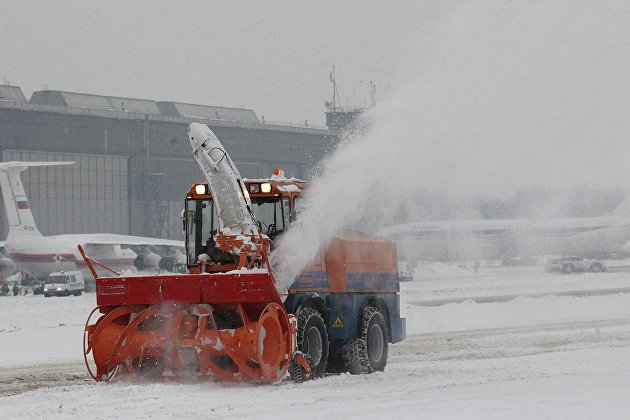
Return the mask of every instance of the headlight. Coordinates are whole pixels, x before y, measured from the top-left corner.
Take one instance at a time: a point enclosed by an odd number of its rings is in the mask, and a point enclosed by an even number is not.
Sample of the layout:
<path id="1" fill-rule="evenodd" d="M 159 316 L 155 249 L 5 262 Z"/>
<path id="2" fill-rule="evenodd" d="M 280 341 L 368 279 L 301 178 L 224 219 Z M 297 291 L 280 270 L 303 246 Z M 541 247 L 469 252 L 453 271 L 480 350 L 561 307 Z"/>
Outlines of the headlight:
<path id="1" fill-rule="evenodd" d="M 59 287 L 55 290 L 60 291 L 62 291 L 62 289 L 63 288 Z"/>
<path id="2" fill-rule="evenodd" d="M 269 183 L 262 183 L 261 186 L 261 192 L 264 193 L 270 193 L 271 191 L 271 184 Z"/>
<path id="3" fill-rule="evenodd" d="M 45 292 L 49 290 L 46 288 L 43 289 Z"/>
<path id="4" fill-rule="evenodd" d="M 205 195 L 207 192 L 206 185 L 202 184 L 199 184 L 195 185 L 195 193 L 199 195 Z"/>

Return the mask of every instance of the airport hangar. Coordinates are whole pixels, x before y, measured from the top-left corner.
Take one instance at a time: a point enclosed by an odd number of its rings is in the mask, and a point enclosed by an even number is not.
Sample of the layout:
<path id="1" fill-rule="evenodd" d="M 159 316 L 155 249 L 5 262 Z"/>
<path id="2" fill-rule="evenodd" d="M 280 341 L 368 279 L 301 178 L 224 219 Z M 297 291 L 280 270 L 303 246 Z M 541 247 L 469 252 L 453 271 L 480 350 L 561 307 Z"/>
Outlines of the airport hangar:
<path id="1" fill-rule="evenodd" d="M 324 155 L 337 144 L 338 131 L 324 127 L 271 123 L 260 120 L 253 110 L 105 96 L 48 90 L 35 91 L 28 101 L 19 87 L 2 85 L 0 89 L 0 149 L 2 161 L 75 161 L 75 165 L 46 168 L 31 168 L 22 173 L 22 179 L 39 230 L 45 235 L 100 232 L 181 239 L 181 213 L 184 197 L 192 182 L 204 181 L 203 175 L 191 156 L 191 150 L 186 131 L 187 125 L 193 121 L 207 124 L 218 136 L 234 160 L 242 176 L 250 178 L 269 177 L 276 168 L 283 168 L 286 176 L 309 179 Z M 7 230 L 5 214 L 0 222 L 0 236 L 5 239 Z"/>

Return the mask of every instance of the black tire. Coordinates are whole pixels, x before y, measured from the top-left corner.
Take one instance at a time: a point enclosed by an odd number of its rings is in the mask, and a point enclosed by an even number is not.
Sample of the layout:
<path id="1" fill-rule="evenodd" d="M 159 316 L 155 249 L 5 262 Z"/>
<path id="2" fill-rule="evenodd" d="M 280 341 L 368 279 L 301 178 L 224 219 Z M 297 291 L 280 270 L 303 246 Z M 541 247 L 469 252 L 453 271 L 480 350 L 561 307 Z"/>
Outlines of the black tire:
<path id="1" fill-rule="evenodd" d="M 353 375 L 365 374 L 369 373 L 369 363 L 367 360 L 367 349 L 366 342 L 358 338 L 350 339 L 345 341 L 342 348 L 342 353 L 343 371 L 348 372 Z"/>
<path id="2" fill-rule="evenodd" d="M 596 273 L 604 271 L 604 268 L 602 264 L 598 262 L 594 263 L 590 266 L 590 272 Z"/>
<path id="3" fill-rule="evenodd" d="M 572 273 L 575 269 L 576 268 L 572 265 L 574 264 L 564 264 L 561 269 L 561 271 L 563 274 L 567 274 Z"/>
<path id="4" fill-rule="evenodd" d="M 73 296 L 81 296 L 82 292 L 83 291 L 80 291 L 72 293 L 75 295 Z"/>
<path id="5" fill-rule="evenodd" d="M 44 296 L 45 298 L 49 298 L 51 295 L 50 294 L 46 294 L 45 292 Z"/>
<path id="6" fill-rule="evenodd" d="M 318 378 L 323 376 L 327 365 L 329 350 L 329 345 L 328 336 L 325 323 L 320 313 L 316 310 L 307 306 L 299 311 L 297 323 L 297 350 L 302 352 L 308 359 L 312 367 L 312 378 Z"/>
<path id="7" fill-rule="evenodd" d="M 295 383 L 301 383 L 307 380 L 304 370 L 302 366 L 295 362 L 295 356 L 291 363 L 290 363 L 288 371 L 291 378 Z M 308 355 L 304 355 L 305 358 L 310 365 L 312 370 L 312 362 Z"/>
<path id="8" fill-rule="evenodd" d="M 367 307 L 362 310 L 361 316 L 358 337 L 354 339 L 347 340 L 342 349 L 342 355 L 344 366 L 344 370 L 352 374 L 364 374 L 371 373 L 375 371 L 383 371 L 387 363 L 388 353 L 388 340 L 387 327 L 383 316 L 375 307 Z"/>

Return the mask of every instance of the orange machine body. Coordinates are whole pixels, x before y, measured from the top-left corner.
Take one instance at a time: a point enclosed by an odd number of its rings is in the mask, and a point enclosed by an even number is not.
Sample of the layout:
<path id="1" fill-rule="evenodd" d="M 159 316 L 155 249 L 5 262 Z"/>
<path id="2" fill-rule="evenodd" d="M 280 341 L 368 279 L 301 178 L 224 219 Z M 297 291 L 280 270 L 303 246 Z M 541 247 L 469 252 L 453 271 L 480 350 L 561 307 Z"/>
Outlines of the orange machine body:
<path id="1" fill-rule="evenodd" d="M 318 308 L 325 314 L 330 338 L 341 340 L 355 338 L 359 326 L 361 310 L 367 306 L 377 307 L 384 315 L 388 324 L 388 333 L 390 342 L 395 343 L 405 339 L 405 319 L 400 317 L 400 301 L 399 297 L 400 283 L 395 243 L 370 235 L 356 231 L 344 230 L 336 233 L 323 245 L 315 258 L 304 269 L 289 288 L 289 294 L 284 304 L 289 313 L 295 313 L 304 302 L 312 300 L 314 295 L 322 301 Z"/>
<path id="2" fill-rule="evenodd" d="M 396 248 L 394 243 L 369 235 L 360 232 L 347 230 L 336 233 L 320 251 L 316 257 L 304 270 L 292 287 L 292 291 L 304 291 L 337 293 L 358 290 L 365 292 L 398 291 L 398 266 Z M 323 273 L 326 281 L 322 283 Z"/>
<path id="3" fill-rule="evenodd" d="M 220 231 L 217 216 L 207 184 L 193 184 L 186 197 L 183 223 L 186 234 L 187 274 L 166 274 L 96 278 L 98 304 L 86 322 L 84 338 L 84 353 L 89 372 L 96 381 L 109 380 L 119 374 L 143 377 L 203 379 L 216 378 L 232 381 L 276 382 L 282 380 L 297 360 L 308 377 L 311 367 L 307 359 L 297 350 L 299 308 L 314 308 L 322 316 L 330 346 L 336 346 L 359 337 L 362 314 L 378 311 L 384 319 L 384 333 L 388 342 L 395 343 L 405 339 L 405 319 L 400 317 L 398 262 L 394 243 L 356 231 L 339 231 L 323 244 L 317 255 L 295 280 L 283 302 L 277 290 L 268 262 L 269 240 L 281 234 L 297 216 L 296 207 L 305 185 L 302 181 L 276 176 L 270 179 L 244 181 L 262 233 L 248 237 L 223 235 Z M 98 263 L 83 255 L 89 267 Z M 100 313 L 98 319 L 91 324 L 92 316 Z"/>

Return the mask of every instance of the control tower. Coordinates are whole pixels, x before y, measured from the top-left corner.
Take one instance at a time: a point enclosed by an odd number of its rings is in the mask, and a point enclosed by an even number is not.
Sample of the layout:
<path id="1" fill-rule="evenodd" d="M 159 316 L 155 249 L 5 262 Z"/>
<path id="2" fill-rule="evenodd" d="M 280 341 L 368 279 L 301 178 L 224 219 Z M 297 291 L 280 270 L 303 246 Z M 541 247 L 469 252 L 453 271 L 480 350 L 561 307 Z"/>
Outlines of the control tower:
<path id="1" fill-rule="evenodd" d="M 332 130 L 343 130 L 351 126 L 364 112 L 375 104 L 375 99 L 376 87 L 374 83 L 370 81 L 370 95 L 371 99 L 369 107 L 364 107 L 350 106 L 343 107 L 339 98 L 339 94 L 335 77 L 335 68 L 334 65 L 330 75 L 330 80 L 333 87 L 333 91 L 331 100 L 325 102 L 326 110 L 326 126 Z"/>

